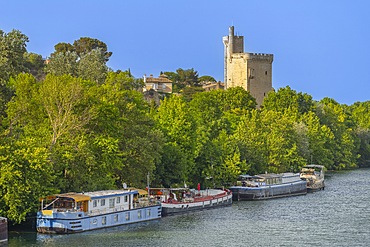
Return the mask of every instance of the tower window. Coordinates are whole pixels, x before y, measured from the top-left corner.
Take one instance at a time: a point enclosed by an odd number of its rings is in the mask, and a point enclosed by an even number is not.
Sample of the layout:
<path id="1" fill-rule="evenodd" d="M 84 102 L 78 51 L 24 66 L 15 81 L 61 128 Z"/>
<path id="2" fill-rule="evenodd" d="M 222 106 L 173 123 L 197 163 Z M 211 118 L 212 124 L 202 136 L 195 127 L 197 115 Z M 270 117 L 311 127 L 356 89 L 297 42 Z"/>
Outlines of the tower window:
<path id="1" fill-rule="evenodd" d="M 267 75 L 267 71 L 265 71 L 265 75 Z"/>

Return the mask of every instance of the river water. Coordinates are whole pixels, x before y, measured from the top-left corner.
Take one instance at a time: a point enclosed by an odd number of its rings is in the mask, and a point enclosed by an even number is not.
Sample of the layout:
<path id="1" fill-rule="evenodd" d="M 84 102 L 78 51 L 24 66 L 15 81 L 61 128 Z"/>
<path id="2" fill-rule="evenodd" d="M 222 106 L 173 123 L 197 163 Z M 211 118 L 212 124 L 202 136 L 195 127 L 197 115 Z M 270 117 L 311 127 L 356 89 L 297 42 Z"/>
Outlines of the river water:
<path id="1" fill-rule="evenodd" d="M 115 227 L 107 229 L 68 235 L 45 235 L 32 232 L 10 232 L 8 246 L 101 246 L 243 246 L 366 246 L 370 246 L 370 169 L 360 169 L 351 171 L 330 174 L 326 179 L 326 186 L 325 190 L 300 196 L 262 201 L 252 201 L 234 202 L 232 206 L 183 215 L 165 217 L 160 220 L 126 226 Z"/>

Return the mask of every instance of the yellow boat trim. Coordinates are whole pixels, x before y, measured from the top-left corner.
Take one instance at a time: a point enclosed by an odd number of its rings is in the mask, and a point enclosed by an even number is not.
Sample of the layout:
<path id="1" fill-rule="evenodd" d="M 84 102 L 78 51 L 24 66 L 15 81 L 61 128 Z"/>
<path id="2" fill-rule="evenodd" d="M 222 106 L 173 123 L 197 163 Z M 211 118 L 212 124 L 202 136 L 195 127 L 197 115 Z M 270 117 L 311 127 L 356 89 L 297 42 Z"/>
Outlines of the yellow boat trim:
<path id="1" fill-rule="evenodd" d="M 72 192 L 72 193 L 57 194 L 55 195 L 47 196 L 47 199 L 52 200 L 58 198 L 70 198 L 76 201 L 77 202 L 88 201 L 92 198 L 90 196 L 82 194 Z"/>
<path id="2" fill-rule="evenodd" d="M 42 210 L 42 213 L 43 215 L 52 216 L 53 212 L 53 210 Z"/>
<path id="3" fill-rule="evenodd" d="M 148 192 L 146 190 L 142 189 L 134 188 L 132 187 L 127 189 L 131 190 L 135 190 L 139 192 L 139 195 L 148 195 Z"/>

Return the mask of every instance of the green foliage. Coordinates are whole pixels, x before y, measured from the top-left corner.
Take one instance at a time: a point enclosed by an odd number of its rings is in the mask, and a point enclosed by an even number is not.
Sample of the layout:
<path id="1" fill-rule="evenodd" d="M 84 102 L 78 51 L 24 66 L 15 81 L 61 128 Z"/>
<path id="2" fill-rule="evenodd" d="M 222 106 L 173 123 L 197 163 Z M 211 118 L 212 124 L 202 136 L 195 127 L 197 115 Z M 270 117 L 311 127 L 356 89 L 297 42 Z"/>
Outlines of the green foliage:
<path id="1" fill-rule="evenodd" d="M 39 92 L 40 98 L 40 102 L 44 109 L 48 117 L 52 132 L 50 139 L 51 146 L 52 145 L 56 144 L 57 140 L 64 135 L 72 135 L 77 132 L 87 124 L 91 117 L 91 112 L 89 108 L 84 105 L 85 96 L 84 93 L 84 86 L 81 79 L 74 78 L 66 75 L 59 76 L 48 75 L 43 83 L 41 84 Z"/>
<path id="2" fill-rule="evenodd" d="M 205 82 L 216 82 L 216 80 L 211 76 L 205 75 L 200 77 L 198 78 L 200 79 L 198 79 L 200 83 Z"/>
<path id="3" fill-rule="evenodd" d="M 119 71 L 115 72 L 109 71 L 106 78 L 105 83 L 108 84 L 114 85 L 119 88 L 117 89 L 124 90 L 134 90 L 138 91 L 142 89 L 144 85 L 143 79 L 136 79 L 132 77 L 130 72 L 128 71 L 123 71 L 125 72 Z"/>
<path id="4" fill-rule="evenodd" d="M 288 86 L 284 88 L 280 88 L 277 92 L 273 91 L 270 92 L 263 102 L 262 107 L 267 110 L 271 110 L 283 112 L 289 111 L 296 114 L 303 114 L 313 110 L 314 106 L 313 101 L 311 96 L 303 93 L 297 93 Z"/>
<path id="5" fill-rule="evenodd" d="M 163 177 L 157 181 L 159 185 L 165 185 L 180 184 L 188 180 L 189 174 L 193 169 L 194 163 L 195 143 L 196 135 L 194 131 L 195 124 L 193 120 L 186 102 L 182 97 L 176 96 L 175 95 L 168 98 L 165 98 L 158 109 L 157 113 L 154 117 L 158 127 L 163 133 L 167 144 L 164 148 L 161 164 L 156 171 L 156 177 Z M 172 171 L 178 171 L 174 174 L 180 173 L 179 176 L 167 175 L 168 172 L 172 173 Z M 173 161 L 177 161 L 177 163 L 173 163 Z"/>
<path id="6" fill-rule="evenodd" d="M 246 164 L 247 164 L 249 169 L 242 171 L 245 173 L 249 172 L 252 174 L 256 174 L 265 172 L 267 170 L 269 150 L 266 144 L 268 140 L 268 132 L 263 125 L 262 120 L 260 114 L 257 110 L 251 110 L 250 114 L 247 114 L 241 117 L 237 124 L 236 130 L 233 134 L 234 139 L 238 141 L 238 144 L 241 155 L 241 160 L 245 160 Z"/>
<path id="7" fill-rule="evenodd" d="M 0 214 L 7 217 L 14 222 L 19 223 L 25 220 L 27 216 L 34 214 L 37 211 L 39 198 L 48 194 L 58 192 L 53 183 L 55 177 L 54 172 L 48 158 L 48 152 L 46 148 L 38 147 L 34 139 L 26 138 L 22 138 L 23 140 L 12 142 L 8 139 L 0 144 Z"/>
<path id="8" fill-rule="evenodd" d="M 66 75 L 77 76 L 78 71 L 77 70 L 77 62 L 78 56 L 76 52 L 72 51 L 68 51 L 66 52 L 59 52 L 54 54 L 49 60 L 49 61 L 46 66 L 46 72 L 54 75 L 59 76 Z"/>
<path id="9" fill-rule="evenodd" d="M 3 84 L 9 80 L 11 76 L 14 76 L 23 71 L 24 71 L 24 58 L 23 56 L 26 51 L 26 43 L 29 41 L 27 36 L 23 34 L 17 30 L 13 30 L 7 34 L 0 29 L 0 84 Z"/>
<path id="10" fill-rule="evenodd" d="M 59 43 L 54 46 L 55 50 L 55 51 L 52 55 L 52 56 L 56 54 L 57 53 L 62 53 L 71 52 L 75 51 L 75 50 L 74 46 L 69 43 L 66 43 L 63 42 Z"/>
<path id="11" fill-rule="evenodd" d="M 193 98 L 193 96 L 197 93 L 204 92 L 205 90 L 201 87 L 195 86 L 189 87 L 191 86 L 183 88 L 181 94 L 184 98 L 186 101 L 190 102 Z"/>
<path id="12" fill-rule="evenodd" d="M 357 102 L 353 104 L 353 105 L 349 107 L 350 114 L 355 122 L 356 122 L 358 127 L 354 128 L 354 133 L 356 137 L 357 141 L 358 149 L 357 155 L 359 156 L 358 162 L 359 166 L 366 167 L 370 167 L 370 100 L 365 102 Z"/>
<path id="13" fill-rule="evenodd" d="M 0 121 L 5 115 L 6 105 L 9 101 L 13 95 L 13 93 L 7 85 L 9 79 L 24 71 L 25 71 L 25 64 L 24 53 L 26 53 L 26 44 L 28 41 L 28 37 L 17 30 L 13 30 L 8 33 L 6 33 L 0 29 Z"/>
<path id="14" fill-rule="evenodd" d="M 333 167 L 328 168 L 335 169 L 347 169 L 357 167 L 356 163 L 358 156 L 356 155 L 358 147 L 355 142 L 355 134 L 353 130 L 354 126 L 351 117 L 347 114 L 346 110 L 346 106 L 341 105 L 334 100 L 329 98 L 325 98 L 320 101 L 316 107 L 316 113 L 320 119 L 320 123 L 330 129 L 334 136 L 334 140 L 330 149 L 332 153 L 334 162 Z"/>
<path id="15" fill-rule="evenodd" d="M 90 51 L 90 52 L 82 54 L 78 62 L 77 75 L 83 79 L 89 80 L 100 84 L 104 83 L 108 69 L 108 68 L 105 63 L 105 61 L 104 52 L 99 48 L 95 49 Z"/>
<path id="16" fill-rule="evenodd" d="M 178 80 L 180 84 L 187 86 L 196 86 L 198 83 L 198 72 L 193 69 L 194 68 L 183 70 L 185 69 L 180 68 L 176 70 L 176 72 L 178 75 Z"/>
<path id="17" fill-rule="evenodd" d="M 46 68 L 47 73 L 49 73 L 60 76 L 65 74 L 80 77 L 84 79 L 93 81 L 97 83 L 104 83 L 108 70 L 106 63 L 113 52 L 107 52 L 107 45 L 101 41 L 96 39 L 85 37 L 79 39 L 74 41 L 73 45 L 66 43 L 59 43 L 55 46 L 55 50 L 51 55 L 48 61 Z"/>
<path id="18" fill-rule="evenodd" d="M 109 58 L 112 54 L 112 52 L 108 52 L 107 49 L 107 45 L 103 42 L 97 39 L 86 37 L 82 37 L 79 39 L 74 41 L 73 46 L 74 50 L 81 58 L 83 54 L 87 54 L 94 50 L 98 49 L 101 50 L 103 56 L 104 56 L 106 63 L 109 59 Z"/>
<path id="19" fill-rule="evenodd" d="M 24 55 L 25 62 L 26 72 L 30 73 L 39 80 L 40 80 L 44 79 L 45 75 L 44 69 L 45 67 L 45 62 L 41 55 L 33 53 L 27 53 L 27 51 Z"/>

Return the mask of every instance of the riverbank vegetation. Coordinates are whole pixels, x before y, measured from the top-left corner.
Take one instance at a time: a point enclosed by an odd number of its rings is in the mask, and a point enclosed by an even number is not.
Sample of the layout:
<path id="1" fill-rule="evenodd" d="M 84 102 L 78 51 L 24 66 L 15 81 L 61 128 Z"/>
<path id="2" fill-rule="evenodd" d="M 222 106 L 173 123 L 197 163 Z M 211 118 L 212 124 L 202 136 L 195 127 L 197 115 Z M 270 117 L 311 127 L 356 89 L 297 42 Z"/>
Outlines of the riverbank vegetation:
<path id="1" fill-rule="evenodd" d="M 358 102 L 350 106 L 341 104 L 330 98 L 315 101 L 309 94 L 297 92 L 289 87 L 281 88 L 268 94 L 261 107 L 257 109 L 255 99 L 242 88 L 203 92 L 197 71 L 180 69 L 175 72 L 163 72 L 175 80 L 175 87 L 180 93 L 165 96 L 159 105 L 145 100 L 142 93 L 143 81 L 133 77 L 129 71 L 112 71 L 106 64 L 112 54 L 104 43 L 96 39 L 82 38 L 72 44 L 60 43 L 55 46 L 55 50 L 45 62 L 40 55 L 27 52 L 26 45 L 29 37 L 16 30 L 7 33 L 0 31 L 0 214 L 18 223 L 37 211 L 39 198 L 52 193 L 121 188 L 123 183 L 136 187 L 146 187 L 146 176 L 149 172 L 152 186 L 195 186 L 200 183 L 205 187 L 230 185 L 240 173 L 250 173 L 297 171 L 305 164 L 312 163 L 323 165 L 330 170 L 352 169 L 361 166 L 370 166 L 370 102 Z"/>

